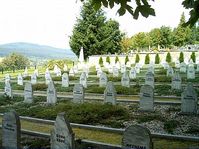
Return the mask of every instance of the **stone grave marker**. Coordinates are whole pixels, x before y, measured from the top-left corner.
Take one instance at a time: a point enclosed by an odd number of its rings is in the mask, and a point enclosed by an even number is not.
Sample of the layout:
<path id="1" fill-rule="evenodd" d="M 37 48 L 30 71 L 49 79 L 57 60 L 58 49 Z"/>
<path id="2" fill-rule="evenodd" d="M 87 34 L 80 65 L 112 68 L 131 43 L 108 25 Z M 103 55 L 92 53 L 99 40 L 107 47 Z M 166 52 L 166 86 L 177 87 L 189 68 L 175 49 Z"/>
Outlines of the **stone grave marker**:
<path id="1" fill-rule="evenodd" d="M 38 69 L 36 69 L 35 68 L 34 73 L 37 77 L 39 76 L 39 72 Z"/>
<path id="2" fill-rule="evenodd" d="M 53 130 L 51 132 L 51 138 L 50 136 L 51 144 L 51 149 L 75 149 L 74 140 L 75 140 L 75 136 L 70 125 L 70 124 L 66 118 L 65 120 L 64 113 L 59 113 L 56 118 L 56 119 Z"/>
<path id="3" fill-rule="evenodd" d="M 153 65 L 149 65 L 148 70 L 148 72 L 152 72 L 154 75 L 154 66 Z"/>
<path id="4" fill-rule="evenodd" d="M 57 74 L 58 67 L 55 63 L 54 68 L 53 72 L 54 70 L 54 74 Z"/>
<path id="5" fill-rule="evenodd" d="M 74 73 L 77 74 L 78 72 L 78 66 L 76 64 L 73 68 Z"/>
<path id="6" fill-rule="evenodd" d="M 141 87 L 140 94 L 140 104 L 139 102 L 140 110 L 143 111 L 154 111 L 154 94 L 153 87 L 149 85 L 144 85 Z"/>
<path id="7" fill-rule="evenodd" d="M 27 103 L 32 103 L 33 101 L 33 93 L 32 84 L 28 82 L 25 83 L 24 92 L 24 102 Z"/>
<path id="8" fill-rule="evenodd" d="M 167 71 L 167 75 L 168 77 L 172 77 L 174 72 L 172 67 L 168 67 Z"/>
<path id="9" fill-rule="evenodd" d="M 154 88 L 154 74 L 151 72 L 147 72 L 145 80 L 145 84 L 150 85 Z"/>
<path id="10" fill-rule="evenodd" d="M 62 76 L 62 87 L 69 87 L 69 77 L 67 73 L 64 73 Z"/>
<path id="11" fill-rule="evenodd" d="M 100 78 L 100 77 L 103 72 L 101 69 L 97 71 L 97 77 Z"/>
<path id="12" fill-rule="evenodd" d="M 180 90 L 181 88 L 181 81 L 182 83 L 181 78 L 179 74 L 180 73 L 174 73 L 173 78 L 172 76 L 172 81 L 171 88 L 174 89 Z"/>
<path id="13" fill-rule="evenodd" d="M 5 77 L 5 82 L 12 80 L 11 79 L 10 75 L 8 74 L 6 74 Z"/>
<path id="14" fill-rule="evenodd" d="M 36 74 L 32 74 L 31 77 L 31 82 L 32 84 L 36 84 L 37 82 L 37 75 Z"/>
<path id="15" fill-rule="evenodd" d="M 28 70 L 26 66 L 25 69 L 25 70 L 23 74 L 23 77 L 27 77 L 28 75 Z"/>
<path id="16" fill-rule="evenodd" d="M 75 84 L 73 90 L 73 102 L 76 103 L 83 103 L 84 101 L 85 92 L 84 94 L 84 88 L 82 84 Z"/>
<path id="17" fill-rule="evenodd" d="M 199 72 L 199 64 L 197 64 L 197 66 L 196 71 Z"/>
<path id="18" fill-rule="evenodd" d="M 136 77 L 136 69 L 135 68 L 131 68 L 130 72 L 129 70 L 129 75 L 130 79 L 135 79 Z"/>
<path id="19" fill-rule="evenodd" d="M 187 73 L 187 79 L 195 79 L 195 70 L 194 66 L 190 65 L 192 66 L 188 66 Z"/>
<path id="20" fill-rule="evenodd" d="M 182 62 L 181 64 L 180 62 L 180 72 L 182 72 L 186 73 L 186 68 L 187 70 L 186 66 L 187 68 L 186 63 Z"/>
<path id="21" fill-rule="evenodd" d="M 127 65 L 123 64 L 121 66 L 121 73 L 127 72 L 126 71 L 126 66 Z"/>
<path id="22" fill-rule="evenodd" d="M 87 88 L 87 77 L 85 72 L 82 72 L 81 76 L 80 77 L 79 83 L 83 85 L 84 88 Z"/>
<path id="23" fill-rule="evenodd" d="M 133 125 L 129 126 L 129 127 L 125 129 L 122 140 L 122 149 L 151 149 L 153 148 L 153 144 L 152 142 L 150 130 L 148 128 L 138 125 Z"/>
<path id="24" fill-rule="evenodd" d="M 51 76 L 50 75 L 45 78 L 46 80 L 46 84 L 48 85 L 52 80 Z"/>
<path id="25" fill-rule="evenodd" d="M 115 65 L 118 70 L 122 67 L 121 66 L 119 62 L 118 61 Z"/>
<path id="26" fill-rule="evenodd" d="M 176 68 L 180 68 L 180 64 L 179 60 L 176 60 L 175 62 L 175 66 Z"/>
<path id="27" fill-rule="evenodd" d="M 5 82 L 5 86 L 4 90 L 5 96 L 7 96 L 11 98 L 13 98 L 12 89 L 10 83 L 10 81 L 6 81 L 8 82 Z"/>
<path id="28" fill-rule="evenodd" d="M 197 94 L 193 87 L 192 83 L 188 83 L 187 86 L 184 91 L 181 95 L 181 112 L 187 114 L 197 114 L 197 103 L 198 101 Z"/>
<path id="29" fill-rule="evenodd" d="M 113 66 L 111 65 L 109 65 L 108 71 L 109 73 L 113 73 Z"/>
<path id="30" fill-rule="evenodd" d="M 9 111 L 11 112 L 4 113 L 2 121 L 2 145 L 3 149 L 20 149 L 21 133 L 21 128 L 19 116 L 13 111 Z"/>
<path id="31" fill-rule="evenodd" d="M 135 66 L 136 73 L 140 73 L 140 67 L 139 63 L 136 63 Z"/>
<path id="32" fill-rule="evenodd" d="M 118 68 L 114 66 L 113 69 L 113 77 L 118 77 L 119 76 L 119 72 Z"/>
<path id="33" fill-rule="evenodd" d="M 70 68 L 69 72 L 69 76 L 75 76 L 75 73 L 73 68 Z"/>
<path id="34" fill-rule="evenodd" d="M 61 71 L 60 67 L 59 69 L 58 67 L 56 74 L 56 76 L 62 76 Z"/>
<path id="35" fill-rule="evenodd" d="M 121 79 L 121 85 L 125 87 L 130 87 L 130 79 L 127 72 L 124 72 Z"/>
<path id="36" fill-rule="evenodd" d="M 108 81 L 106 73 L 102 72 L 101 76 L 100 74 L 99 83 L 100 88 L 101 87 L 105 87 L 107 85 L 107 81 Z"/>
<path id="37" fill-rule="evenodd" d="M 113 82 L 109 81 L 107 84 L 106 88 L 104 92 L 104 103 L 109 103 L 115 105 L 116 103 L 116 92 L 115 88 L 113 84 Z"/>
<path id="38" fill-rule="evenodd" d="M 68 71 L 68 68 L 66 64 L 64 64 L 64 68 L 63 69 L 64 71 Z"/>
<path id="39" fill-rule="evenodd" d="M 18 74 L 18 78 L 17 76 L 18 80 L 17 78 L 17 84 L 19 85 L 23 85 L 23 78 L 21 74 Z"/>
<path id="40" fill-rule="evenodd" d="M 48 83 L 47 94 L 47 103 L 51 104 L 55 104 L 57 101 L 57 93 L 55 88 L 54 83 L 53 81 L 50 81 L 49 85 Z"/>

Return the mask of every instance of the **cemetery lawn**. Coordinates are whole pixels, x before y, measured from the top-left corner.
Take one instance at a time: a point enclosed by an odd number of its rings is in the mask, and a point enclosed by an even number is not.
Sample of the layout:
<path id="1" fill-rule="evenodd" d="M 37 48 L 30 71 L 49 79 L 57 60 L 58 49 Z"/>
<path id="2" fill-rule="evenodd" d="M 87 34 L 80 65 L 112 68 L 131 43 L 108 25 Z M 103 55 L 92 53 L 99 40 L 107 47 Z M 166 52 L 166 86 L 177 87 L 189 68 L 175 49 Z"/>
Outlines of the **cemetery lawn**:
<path id="1" fill-rule="evenodd" d="M 73 128 L 73 130 L 75 134 L 76 139 L 85 139 L 100 142 L 111 144 L 121 145 L 122 135 L 113 133 L 111 133 L 100 131 L 89 130 L 85 129 Z M 168 140 L 162 139 L 153 139 L 154 149 L 164 149 L 168 148 L 175 149 L 179 149 L 180 147 L 187 148 L 185 147 L 195 146 L 199 146 L 199 143 L 187 141 Z M 45 133 L 50 133 L 53 127 L 53 125 L 49 125 L 45 124 L 30 122 L 25 120 L 21 120 L 21 125 L 22 129 L 40 132 Z M 0 122 L 2 121 L 2 117 L 0 117 Z M 102 136 L 106 136 L 107 137 L 102 137 Z M 0 135 L 1 137 L 1 132 Z M 0 141 L 1 143 L 1 138 Z"/>

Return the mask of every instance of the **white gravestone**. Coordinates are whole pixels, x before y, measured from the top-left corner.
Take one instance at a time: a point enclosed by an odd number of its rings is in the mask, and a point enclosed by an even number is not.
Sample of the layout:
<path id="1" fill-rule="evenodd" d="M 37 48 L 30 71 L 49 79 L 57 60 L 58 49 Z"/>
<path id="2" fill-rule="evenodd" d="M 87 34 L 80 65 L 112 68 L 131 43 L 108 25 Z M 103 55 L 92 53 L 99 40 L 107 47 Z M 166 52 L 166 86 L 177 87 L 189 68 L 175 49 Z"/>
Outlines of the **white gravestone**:
<path id="1" fill-rule="evenodd" d="M 54 127 L 51 132 L 51 149 L 75 149 L 75 134 L 73 132 L 69 122 L 68 122 L 66 118 L 65 120 L 64 113 L 59 113 L 56 118 L 56 120 L 54 124 Z"/>
<path id="2" fill-rule="evenodd" d="M 171 88 L 174 89 L 180 90 L 181 88 L 181 78 L 179 74 L 180 73 L 174 73 L 173 78 L 172 76 L 172 81 Z"/>
<path id="3" fill-rule="evenodd" d="M 113 69 L 113 77 L 118 77 L 119 76 L 119 72 L 118 68 L 114 66 Z"/>
<path id="4" fill-rule="evenodd" d="M 62 87 L 69 87 L 69 77 L 67 73 L 64 73 L 62 76 Z"/>
<path id="5" fill-rule="evenodd" d="M 182 62 L 181 64 L 180 62 L 180 72 L 186 73 L 186 66 L 187 68 L 186 63 Z"/>
<path id="6" fill-rule="evenodd" d="M 129 127 L 125 129 L 122 140 L 122 149 L 152 149 L 153 147 L 151 136 L 150 130 L 148 128 L 138 125 L 133 125 L 129 126 Z"/>
<path id="7" fill-rule="evenodd" d="M 196 71 L 199 72 L 199 64 L 197 64 L 197 66 Z"/>
<path id="8" fill-rule="evenodd" d="M 33 93 L 32 84 L 28 82 L 25 83 L 24 92 L 24 102 L 27 103 L 32 103 L 33 101 Z"/>
<path id="9" fill-rule="evenodd" d="M 167 71 L 167 75 L 168 77 L 172 77 L 174 72 L 172 67 L 168 67 Z"/>
<path id="10" fill-rule="evenodd" d="M 12 89 L 10 83 L 10 81 L 7 81 L 5 84 L 4 92 L 6 96 L 11 97 L 9 98 L 13 98 Z"/>
<path id="11" fill-rule="evenodd" d="M 154 74 L 151 72 L 147 72 L 145 80 L 145 84 L 150 85 L 154 88 Z"/>
<path id="12" fill-rule="evenodd" d="M 116 92 L 115 88 L 113 84 L 113 82 L 109 81 L 107 84 L 106 88 L 104 92 L 104 103 L 109 103 L 115 105 L 116 103 Z"/>
<path id="13" fill-rule="evenodd" d="M 101 69 L 97 71 L 97 77 L 99 78 L 103 72 Z"/>
<path id="14" fill-rule="evenodd" d="M 75 76 L 75 73 L 73 68 L 72 67 L 69 71 L 69 76 Z"/>
<path id="15" fill-rule="evenodd" d="M 18 78 L 17 76 L 18 80 L 17 78 L 17 84 L 23 86 L 23 78 L 21 74 L 18 74 Z"/>
<path id="16" fill-rule="evenodd" d="M 194 66 L 188 66 L 187 73 L 187 79 L 195 79 L 195 70 Z"/>
<path id="17" fill-rule="evenodd" d="M 28 70 L 26 66 L 24 73 L 23 74 L 24 77 L 27 77 L 28 75 Z"/>
<path id="18" fill-rule="evenodd" d="M 20 146 L 21 140 L 21 128 L 19 116 L 13 111 L 9 111 L 11 112 L 8 112 L 3 115 L 2 124 L 2 145 L 3 149 L 19 149 L 22 147 Z"/>
<path id="19" fill-rule="evenodd" d="M 100 74 L 99 83 L 100 88 L 101 87 L 105 87 L 107 85 L 107 81 L 108 81 L 106 73 L 102 72 L 101 76 Z"/>
<path id="20" fill-rule="evenodd" d="M 37 82 L 37 75 L 36 74 L 32 74 L 31 77 L 31 82 L 32 84 L 36 84 Z"/>
<path id="21" fill-rule="evenodd" d="M 176 68 L 180 68 L 180 64 L 179 60 L 176 60 L 175 62 L 175 66 Z"/>
<path id="22" fill-rule="evenodd" d="M 73 102 L 76 103 L 83 103 L 84 101 L 85 92 L 84 94 L 84 88 L 82 84 L 75 84 L 74 88 L 73 89 Z"/>
<path id="23" fill-rule="evenodd" d="M 54 83 L 53 81 L 50 81 L 49 85 L 48 83 L 47 94 L 47 103 L 51 104 L 55 104 L 57 101 L 57 93 L 55 88 Z"/>
<path id="24" fill-rule="evenodd" d="M 39 72 L 38 69 L 36 69 L 35 68 L 34 73 L 37 77 L 39 76 Z"/>
<path id="25" fill-rule="evenodd" d="M 12 80 L 11 79 L 10 75 L 8 74 L 6 74 L 5 77 L 5 82 Z"/>
<path id="26" fill-rule="evenodd" d="M 126 71 L 126 66 L 127 65 L 123 64 L 121 66 L 121 73 L 127 72 Z"/>
<path id="27" fill-rule="evenodd" d="M 61 70 L 62 69 L 58 68 L 56 74 L 56 76 L 61 76 L 62 74 L 61 75 Z"/>
<path id="28" fill-rule="evenodd" d="M 148 72 L 152 72 L 154 75 L 154 66 L 153 65 L 149 65 Z"/>
<path id="29" fill-rule="evenodd" d="M 154 94 L 153 87 L 152 87 L 149 85 L 144 85 L 141 87 L 140 94 L 140 110 L 145 111 L 154 111 Z"/>
<path id="30" fill-rule="evenodd" d="M 191 114 L 197 114 L 197 108 L 198 110 L 197 105 L 198 101 L 197 94 L 193 87 L 192 83 L 188 83 L 187 86 L 184 91 L 181 95 L 181 111 L 182 113 Z"/>
<path id="31" fill-rule="evenodd" d="M 130 87 L 130 79 L 127 72 L 124 72 L 121 79 L 121 85 L 125 87 Z"/>
<path id="32" fill-rule="evenodd" d="M 85 72 L 82 72 L 81 76 L 80 77 L 79 83 L 83 85 L 84 88 L 87 88 L 87 77 Z"/>
<path id="33" fill-rule="evenodd" d="M 64 68 L 63 69 L 64 71 L 68 71 L 68 68 L 66 64 L 64 64 Z"/>
<path id="34" fill-rule="evenodd" d="M 131 68 L 130 72 L 129 70 L 129 75 L 130 79 L 135 79 L 136 77 L 136 69 L 135 68 Z"/>

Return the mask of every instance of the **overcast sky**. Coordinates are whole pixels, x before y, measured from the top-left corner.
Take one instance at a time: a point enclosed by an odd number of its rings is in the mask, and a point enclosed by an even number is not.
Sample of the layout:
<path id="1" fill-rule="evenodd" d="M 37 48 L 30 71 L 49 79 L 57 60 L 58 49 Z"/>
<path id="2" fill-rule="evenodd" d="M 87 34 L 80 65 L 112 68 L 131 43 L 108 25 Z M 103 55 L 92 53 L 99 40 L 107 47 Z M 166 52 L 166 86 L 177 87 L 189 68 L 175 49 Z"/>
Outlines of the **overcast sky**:
<path id="1" fill-rule="evenodd" d="M 0 44 L 15 42 L 27 42 L 40 44 L 44 45 L 48 45 L 60 48 L 70 48 L 68 43 L 69 37 L 67 37 L 71 35 L 73 27 L 80 12 L 80 8 L 82 4 L 79 0 L 0 0 Z M 125 16 L 119 17 L 116 13 L 116 9 L 110 10 L 106 10 L 106 14 L 108 18 L 113 18 L 120 22 L 120 29 L 124 32 L 126 32 L 128 36 L 132 36 L 132 35 L 141 31 L 145 32 L 157 27 L 164 25 L 172 27 L 176 27 L 179 22 L 180 16 L 184 10 L 186 17 L 188 17 L 188 13 L 181 4 L 183 2 L 180 0 L 155 0 L 152 4 L 155 9 L 156 13 L 156 17 L 152 17 L 146 18 L 141 17 L 137 20 L 133 20 L 129 14 L 125 14 Z"/>

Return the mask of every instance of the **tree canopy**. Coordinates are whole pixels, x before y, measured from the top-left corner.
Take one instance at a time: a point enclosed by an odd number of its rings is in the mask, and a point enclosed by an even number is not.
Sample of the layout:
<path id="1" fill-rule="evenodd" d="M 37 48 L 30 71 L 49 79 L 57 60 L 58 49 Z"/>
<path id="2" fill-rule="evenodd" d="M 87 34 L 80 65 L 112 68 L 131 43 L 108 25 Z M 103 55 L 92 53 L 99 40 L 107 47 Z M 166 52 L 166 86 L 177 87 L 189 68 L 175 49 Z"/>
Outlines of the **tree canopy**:
<path id="1" fill-rule="evenodd" d="M 123 35 L 120 31 L 119 28 L 119 24 L 117 21 L 113 20 L 107 20 L 105 16 L 103 11 L 100 9 L 96 11 L 95 9 L 90 6 L 92 5 L 90 1 L 84 3 L 80 14 L 80 18 L 77 19 L 77 22 L 74 27 L 73 30 L 72 36 L 70 38 L 70 43 L 69 41 L 70 46 L 74 52 L 78 55 L 81 48 L 82 46 L 84 50 L 84 55 L 86 59 L 89 55 L 94 55 L 94 54 L 98 55 L 110 53 L 119 53 L 121 50 L 121 45 L 120 43 L 122 39 Z"/>
<path id="2" fill-rule="evenodd" d="M 151 15 L 154 16 L 155 16 L 155 11 L 148 2 L 148 0 L 92 0 L 92 4 L 95 9 L 98 10 L 103 6 L 108 8 L 108 7 L 112 9 L 115 5 L 120 5 L 120 7 L 117 12 L 122 16 L 123 15 L 127 12 L 131 14 L 132 15 L 134 19 L 138 19 L 139 15 L 140 14 L 146 18 Z M 182 3 L 182 4 L 185 8 L 190 10 L 190 17 L 188 21 L 183 25 L 189 25 L 194 26 L 194 24 L 198 21 L 199 17 L 199 0 L 183 0 Z M 87 1 L 85 0 L 80 0 L 83 1 Z M 153 1 L 155 0 L 151 0 Z M 134 6 L 136 7 L 133 7 Z"/>

